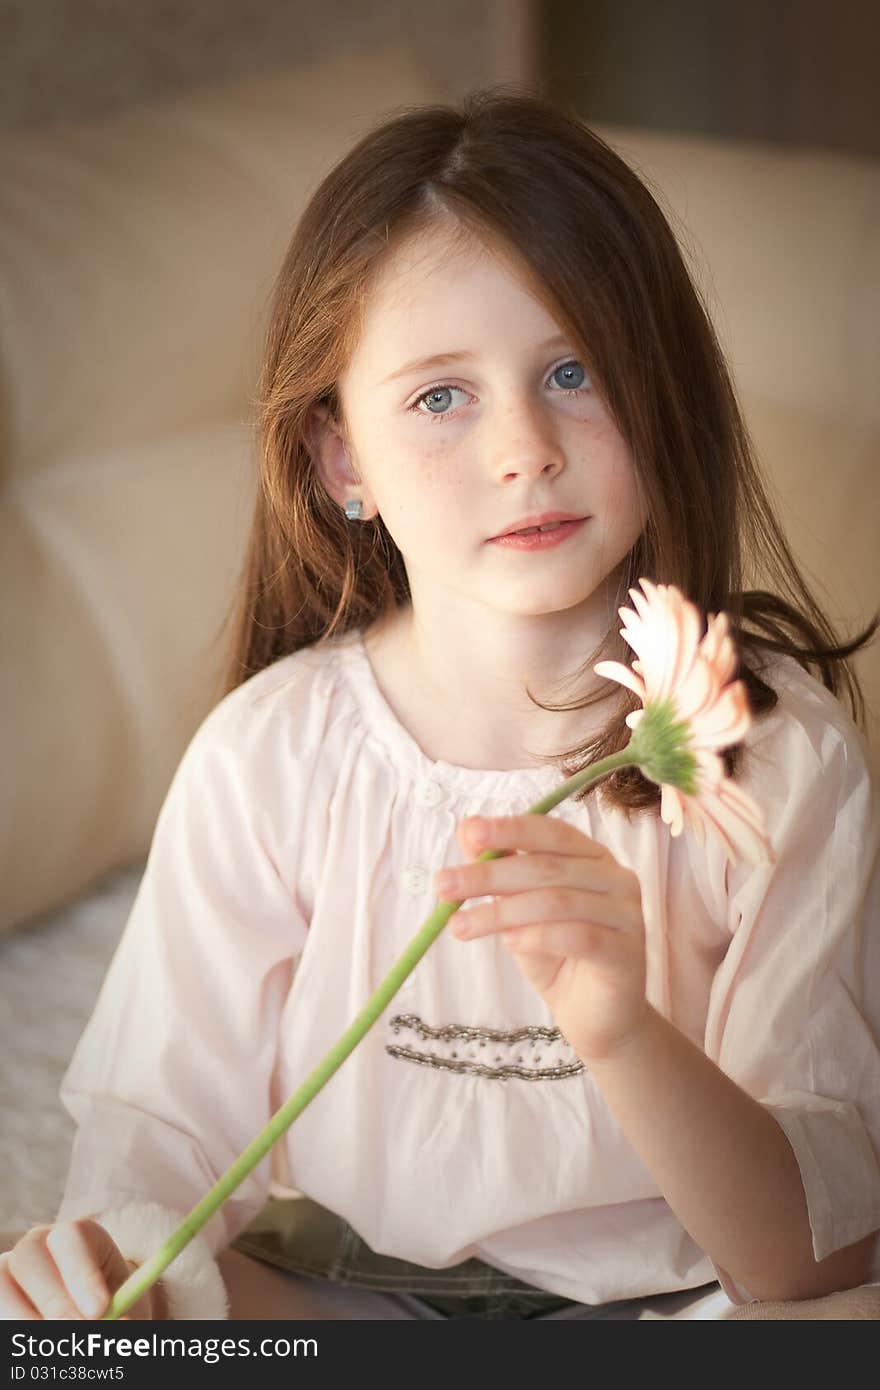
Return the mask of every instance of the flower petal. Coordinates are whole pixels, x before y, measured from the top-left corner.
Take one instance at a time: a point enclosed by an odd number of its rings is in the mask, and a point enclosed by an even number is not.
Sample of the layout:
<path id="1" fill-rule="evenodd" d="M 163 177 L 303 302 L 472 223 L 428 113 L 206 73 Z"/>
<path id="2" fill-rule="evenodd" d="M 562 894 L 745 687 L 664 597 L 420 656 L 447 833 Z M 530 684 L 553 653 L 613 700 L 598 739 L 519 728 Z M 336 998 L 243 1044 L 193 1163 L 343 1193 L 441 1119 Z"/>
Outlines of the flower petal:
<path id="1" fill-rule="evenodd" d="M 699 782 L 700 790 L 717 788 L 724 779 L 726 774 L 724 761 L 716 753 L 704 748 L 698 747 L 693 750 L 699 769 Z"/>
<path id="2" fill-rule="evenodd" d="M 729 833 L 729 827 L 723 817 L 719 817 L 716 813 L 716 802 L 711 793 L 707 793 L 699 799 L 695 798 L 690 799 L 688 810 L 693 823 L 699 821 L 702 825 L 711 827 L 715 837 L 720 841 L 726 858 L 736 861 L 736 843 Z"/>
<path id="3" fill-rule="evenodd" d="M 670 626 L 677 631 L 674 640 L 673 658 L 669 668 L 669 687 L 665 695 L 675 695 L 679 704 L 679 692 L 690 683 L 698 653 L 701 626 L 699 612 L 693 604 L 684 601 L 679 604 L 670 604 Z"/>
<path id="4" fill-rule="evenodd" d="M 694 744 L 713 748 L 725 747 L 741 741 L 750 726 L 751 718 L 745 686 L 740 680 L 723 688 L 710 707 L 704 709 L 692 719 Z"/>
<path id="5" fill-rule="evenodd" d="M 724 612 L 709 616 L 707 631 L 701 643 L 701 654 L 704 660 L 714 667 L 722 684 L 730 680 L 736 671 L 737 661 L 734 644 L 729 635 L 729 619 Z"/>
<path id="6" fill-rule="evenodd" d="M 764 825 L 763 814 L 755 801 L 735 782 L 729 778 L 724 781 L 723 792 L 724 798 L 736 811 L 743 821 L 752 826 L 754 830 L 763 836 L 764 832 Z"/>
<path id="7" fill-rule="evenodd" d="M 717 685 L 710 667 L 702 659 L 697 659 L 691 667 L 681 684 L 674 691 L 676 707 L 681 718 L 694 721 L 710 706 L 717 695 Z M 699 741 L 696 728 L 694 732 L 695 741 Z"/>
<path id="8" fill-rule="evenodd" d="M 751 862 L 758 864 L 774 862 L 775 857 L 768 839 L 764 833 L 743 816 L 737 804 L 733 803 L 728 794 L 730 782 L 727 778 L 716 792 L 711 792 L 699 799 L 701 809 L 713 823 L 723 839 L 734 848 L 729 857 L 734 858 L 737 851 Z"/>
<path id="9" fill-rule="evenodd" d="M 614 661 L 603 661 L 594 665 L 593 669 L 599 675 L 608 679 L 616 681 L 632 690 L 644 704 L 646 696 L 644 681 L 630 669 L 622 664 Z"/>
<path id="10" fill-rule="evenodd" d="M 683 813 L 685 800 L 683 794 L 670 785 L 664 784 L 661 789 L 661 817 L 664 822 L 670 825 L 670 832 L 674 838 L 681 834 L 684 823 Z"/>

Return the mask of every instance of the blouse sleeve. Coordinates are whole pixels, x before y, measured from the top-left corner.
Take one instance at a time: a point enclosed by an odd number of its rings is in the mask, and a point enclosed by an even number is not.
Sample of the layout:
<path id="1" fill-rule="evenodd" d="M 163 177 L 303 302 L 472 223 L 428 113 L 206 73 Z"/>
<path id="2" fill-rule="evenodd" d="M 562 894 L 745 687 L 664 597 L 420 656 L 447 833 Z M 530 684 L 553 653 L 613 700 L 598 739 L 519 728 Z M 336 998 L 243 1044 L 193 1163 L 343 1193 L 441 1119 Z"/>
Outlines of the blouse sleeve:
<path id="1" fill-rule="evenodd" d="M 740 863 L 729 870 L 726 896 L 730 945 L 712 983 L 705 1038 L 706 1055 L 773 1114 L 792 1146 L 802 1176 L 816 1261 L 880 1229 L 880 890 L 878 802 L 865 747 L 857 728 L 817 682 L 799 718 L 783 706 L 774 737 L 762 740 L 744 784 L 763 809 L 777 863 L 758 868 Z M 716 1266 L 720 1282 L 735 1303 L 754 1298 Z M 871 1281 L 880 1279 L 880 1243 L 876 1243 Z"/>
<path id="2" fill-rule="evenodd" d="M 93 1012 L 62 1081 L 60 1099 L 78 1125 L 58 1221 L 91 1215 L 129 1245 L 125 1252 L 138 1262 L 156 1249 L 269 1120 L 279 1016 L 306 933 L 306 921 L 280 874 L 272 846 L 273 772 L 282 752 L 265 737 L 265 721 L 235 700 L 217 707 L 197 731 L 178 767 L 161 810 L 140 888 Z M 266 1202 L 270 1179 L 270 1158 L 267 1154 L 201 1231 L 203 1253 L 212 1255 L 233 1239 Z"/>

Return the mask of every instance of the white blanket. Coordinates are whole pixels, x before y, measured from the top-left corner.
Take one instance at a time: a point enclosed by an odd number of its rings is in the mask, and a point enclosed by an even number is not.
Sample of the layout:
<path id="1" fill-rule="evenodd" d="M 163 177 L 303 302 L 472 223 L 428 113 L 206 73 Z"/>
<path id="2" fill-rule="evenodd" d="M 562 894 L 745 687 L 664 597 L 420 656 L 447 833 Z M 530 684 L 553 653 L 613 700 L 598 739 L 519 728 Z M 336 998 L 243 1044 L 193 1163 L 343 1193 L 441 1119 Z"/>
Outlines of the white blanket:
<path id="1" fill-rule="evenodd" d="M 0 938 L 0 1174 L 0 1232 L 19 1233 L 36 1223 L 53 1222 L 63 1190 L 75 1124 L 59 1102 L 58 1093 L 61 1078 L 94 1004 L 105 973 L 126 922 L 145 866 L 140 865 L 107 878 L 89 895 L 63 909 L 34 920 L 19 932 Z"/>

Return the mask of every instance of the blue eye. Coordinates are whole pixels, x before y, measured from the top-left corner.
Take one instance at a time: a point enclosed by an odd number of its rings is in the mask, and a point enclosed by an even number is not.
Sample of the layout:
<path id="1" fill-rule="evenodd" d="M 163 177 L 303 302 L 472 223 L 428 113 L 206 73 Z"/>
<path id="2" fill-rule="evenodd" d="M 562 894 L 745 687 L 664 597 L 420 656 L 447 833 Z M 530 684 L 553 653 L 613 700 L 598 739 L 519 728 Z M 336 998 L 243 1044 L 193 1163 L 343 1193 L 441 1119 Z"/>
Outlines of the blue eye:
<path id="1" fill-rule="evenodd" d="M 564 364 L 555 369 L 551 376 L 551 380 L 561 373 L 570 373 L 574 372 L 576 377 L 580 373 L 580 380 L 584 380 L 589 381 L 587 374 L 582 366 L 579 362 L 573 361 Z M 578 394 L 582 387 L 578 386 L 571 387 L 570 380 L 566 390 L 567 393 Z"/>
<path id="2" fill-rule="evenodd" d="M 424 401 L 442 405 L 444 396 L 457 391 L 464 395 L 469 394 L 462 389 L 451 384 L 440 383 L 420 394 L 408 409 L 413 413 L 423 417 L 427 415 L 432 421 L 444 420 L 458 414 L 458 410 L 423 410 L 419 408 Z M 579 362 L 573 360 L 555 368 L 550 377 L 551 382 L 561 374 L 567 374 L 569 381 L 572 373 L 588 384 L 562 387 L 562 394 L 575 396 L 584 394 L 592 388 L 589 376 Z"/>
<path id="3" fill-rule="evenodd" d="M 442 398 L 455 391 L 461 391 L 461 388 L 446 384 L 438 384 L 420 395 L 409 409 L 414 413 L 422 415 L 428 414 L 436 418 L 442 418 L 446 415 L 457 412 L 424 411 L 417 408 L 423 401 L 435 404 L 442 403 Z"/>

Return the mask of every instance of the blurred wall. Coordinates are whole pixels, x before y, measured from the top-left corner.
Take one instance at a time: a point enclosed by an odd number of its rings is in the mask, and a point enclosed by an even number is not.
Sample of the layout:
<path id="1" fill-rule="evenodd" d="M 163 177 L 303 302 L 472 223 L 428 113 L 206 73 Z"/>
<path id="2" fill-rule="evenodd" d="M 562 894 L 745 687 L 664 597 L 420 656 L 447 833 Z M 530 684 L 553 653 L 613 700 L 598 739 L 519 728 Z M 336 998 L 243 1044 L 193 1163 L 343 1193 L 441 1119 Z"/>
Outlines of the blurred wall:
<path id="1" fill-rule="evenodd" d="M 388 0 L 169 0 L 0 0 L 0 128 L 49 125 L 103 114 L 193 88 L 393 41 L 410 45 L 414 56 L 434 72 L 455 100 L 467 90 L 490 80 L 528 78 L 533 50 L 533 0 Z"/>
<path id="2" fill-rule="evenodd" d="M 545 0 L 537 5 L 539 62 L 548 86 L 574 104 L 584 119 L 669 132 L 688 132 L 880 158 L 880 2 L 874 0 L 760 0 L 613 0 Z"/>

